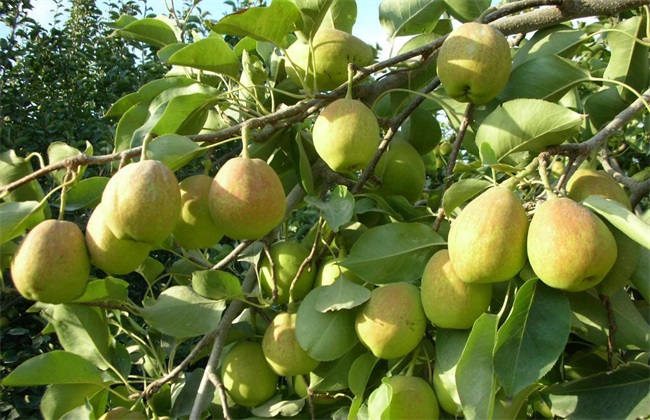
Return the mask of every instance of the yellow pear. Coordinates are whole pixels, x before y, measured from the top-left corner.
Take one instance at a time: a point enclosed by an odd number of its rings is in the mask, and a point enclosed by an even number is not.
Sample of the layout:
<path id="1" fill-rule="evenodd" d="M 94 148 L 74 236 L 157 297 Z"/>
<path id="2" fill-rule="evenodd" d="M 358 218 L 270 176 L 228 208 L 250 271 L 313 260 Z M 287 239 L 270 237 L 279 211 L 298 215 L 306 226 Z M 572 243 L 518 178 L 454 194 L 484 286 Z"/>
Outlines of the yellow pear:
<path id="1" fill-rule="evenodd" d="M 382 184 L 375 192 L 382 196 L 386 197 L 394 195 L 403 195 L 409 202 L 413 203 L 419 199 L 423 192 L 426 180 L 426 171 L 423 159 L 414 146 L 404 141 L 393 141 L 386 152 L 381 157 L 374 172 Z"/>
<path id="2" fill-rule="evenodd" d="M 90 262 L 82 231 L 76 224 L 68 221 L 46 220 L 39 224 L 26 235 L 14 256 L 11 266 L 11 274 L 14 285 L 20 294 L 27 299 L 47 303 L 57 304 L 70 302 L 82 295 L 85 290 L 90 271 Z"/>
<path id="3" fill-rule="evenodd" d="M 261 343 L 249 341 L 240 341 L 232 346 L 223 358 L 221 368 L 222 382 L 228 393 L 235 403 L 245 407 L 256 407 L 271 398 L 276 392 L 278 377 L 268 364 L 264 356 Z"/>
<path id="4" fill-rule="evenodd" d="M 526 261 L 526 237 L 529 223 L 521 201 L 514 192 L 504 187 L 493 187 L 484 192 L 468 204 L 451 224 L 448 241 L 448 247 L 451 263 L 457 275 L 464 281 L 470 283 L 488 283 L 504 281 L 510 279 L 522 269 Z"/>
<path id="5" fill-rule="evenodd" d="M 580 168 L 573 175 L 569 180 L 567 184 L 567 196 L 577 202 L 579 202 L 591 195 L 596 195 L 616 201 L 622 204 L 631 210 L 631 204 L 629 198 L 623 189 L 613 177 L 606 172 L 601 170 L 597 171 L 592 169 Z"/>
<path id="6" fill-rule="evenodd" d="M 297 313 L 279 313 L 267 328 L 264 334 L 262 344 L 264 355 L 268 363 L 276 374 L 283 376 L 292 376 L 306 374 L 312 371 L 318 366 L 320 362 L 312 358 L 299 344 L 296 335 L 296 325 Z"/>
<path id="7" fill-rule="evenodd" d="M 309 254 L 309 249 L 304 245 L 295 241 L 283 241 L 272 244 L 269 250 L 273 263 L 273 273 L 271 270 L 271 262 L 265 255 L 260 265 L 259 277 L 262 291 L 267 298 L 271 298 L 273 294 L 274 282 L 277 287 L 277 300 L 273 303 L 283 304 L 289 302 L 289 297 L 291 284 L 302 263 Z M 308 264 L 298 278 L 292 292 L 294 301 L 302 300 L 312 288 L 316 274 L 313 264 Z"/>
<path id="8" fill-rule="evenodd" d="M 162 162 L 154 160 L 145 160 L 127 165 L 118 171 L 109 181 L 102 195 L 102 206 L 106 223 L 115 236 L 119 239 L 128 239 L 141 242 L 147 242 L 153 245 L 159 244 L 170 235 L 179 218 L 181 205 L 180 200 L 180 191 L 177 180 L 173 172 Z"/>
<path id="9" fill-rule="evenodd" d="M 420 377 L 399 375 L 388 378 L 387 383 L 392 387 L 392 397 L 389 406 L 381 413 L 375 413 L 372 406 L 369 407 L 369 418 L 386 420 L 401 419 L 407 420 L 418 419 L 438 419 L 440 414 L 439 404 L 435 394 L 429 383 Z"/>
<path id="10" fill-rule="evenodd" d="M 181 193 L 181 211 L 180 218 L 173 232 L 174 237 L 181 246 L 186 249 L 198 249 L 209 248 L 217 244 L 223 236 L 222 232 L 215 224 L 212 218 L 208 202 L 209 192 L 213 182 L 212 178 L 206 175 L 197 175 L 186 178 L 179 185 Z"/>
<path id="11" fill-rule="evenodd" d="M 237 157 L 228 160 L 218 172 L 214 178 L 209 194 L 209 207 L 214 223 L 224 234 L 232 239 L 243 239 L 256 240 L 271 232 L 283 219 L 286 208 L 285 192 L 279 177 L 273 169 L 263 160 Z"/>
<path id="12" fill-rule="evenodd" d="M 602 221 L 585 207 L 568 198 L 556 198 L 547 201 L 538 206 L 531 222 L 527 240 L 528 256 L 532 268 L 541 281 L 552 287 L 569 291 L 582 291 L 597 285 L 611 269 L 617 257 L 617 246 L 613 235 Z"/>

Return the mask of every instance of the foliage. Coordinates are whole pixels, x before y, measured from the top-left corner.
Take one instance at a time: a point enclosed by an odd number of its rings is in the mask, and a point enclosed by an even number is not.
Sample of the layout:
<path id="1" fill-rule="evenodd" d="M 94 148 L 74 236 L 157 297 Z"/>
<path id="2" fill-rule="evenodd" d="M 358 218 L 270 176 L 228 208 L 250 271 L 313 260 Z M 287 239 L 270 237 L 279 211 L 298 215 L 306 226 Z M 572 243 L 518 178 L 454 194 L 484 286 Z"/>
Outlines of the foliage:
<path id="1" fill-rule="evenodd" d="M 16 152 L 0 170 L 2 234 L 3 298 L 22 302 L 11 309 L 1 337 L 18 336 L 30 347 L 28 358 L 13 345 L 3 349 L 3 409 L 11 417 L 33 415 L 37 401 L 26 407 L 15 397 L 26 388 L 47 385 L 39 406 L 42 417 L 96 416 L 120 405 L 153 417 L 363 417 L 389 408 L 394 392 L 385 377 L 401 374 L 421 376 L 431 385 L 433 369 L 441 369 L 443 385 L 468 418 L 538 418 L 550 416 L 577 418 L 638 417 L 650 413 L 650 332 L 645 261 L 612 296 L 599 296 L 597 288 L 573 293 L 548 287 L 528 264 L 510 280 L 493 284 L 492 305 L 468 330 L 449 331 L 428 323 L 419 345 L 405 357 L 389 360 L 377 359 L 358 339 L 355 323 L 370 294 L 366 290 L 402 282 L 418 286 L 429 257 L 447 245 L 449 228 L 465 205 L 493 184 L 514 190 L 531 217 L 538 202 L 566 193 L 566 180 L 580 164 L 607 169 L 628 190 L 634 211 L 600 197 L 589 197 L 583 204 L 639 245 L 647 258 L 649 133 L 648 9 L 636 0 L 626 0 L 606 13 L 585 1 L 594 18 L 587 22 L 575 19 L 569 10 L 555 20 L 544 21 L 528 2 L 510 2 L 488 10 L 489 2 L 473 2 L 471 8 L 456 0 L 384 0 L 379 9 L 381 24 L 391 38 L 414 35 L 402 54 L 351 74 L 351 85 L 320 93 L 304 80 L 299 87 L 286 76 L 285 50 L 295 39 L 312 38 L 319 28 L 349 29 L 358 11 L 354 0 L 276 0 L 267 5 L 229 2 L 237 12 L 213 22 L 193 3 L 167 17 L 116 15 L 107 24 L 114 36 L 106 37 L 93 2 L 78 2 L 63 30 L 45 31 L 24 15 L 28 2 L 13 2 L 6 19 L 16 31 L 3 45 L 2 113 L 13 124 L 2 135 L 3 146 Z M 94 268 L 83 296 L 62 305 L 35 303 L 31 308 L 11 289 L 9 263 L 24 234 L 55 211 L 83 226 L 100 201 L 109 178 L 122 164 L 144 158 L 161 160 L 182 179 L 199 172 L 212 176 L 241 151 L 244 158 L 265 160 L 280 178 L 289 210 L 282 224 L 259 240 L 224 240 L 204 250 L 186 250 L 171 237 L 158 244 L 132 275 L 110 276 Z M 281 378 L 273 397 L 253 409 L 233 403 L 221 386 L 220 361 L 238 341 L 260 341 L 273 317 L 284 312 L 297 314 L 292 340 L 320 364 L 302 379 L 308 384 L 307 397 L 298 395 L 296 378 Z M 495 99 L 480 107 L 450 99 L 435 77 L 436 53 L 453 24 L 481 18 L 510 37 L 513 66 L 508 83 Z M 379 118 L 383 140 L 369 164 L 360 172 L 335 173 L 317 156 L 311 133 L 319 110 L 347 94 L 365 102 Z M 341 274 L 297 299 L 280 304 L 257 288 L 260 261 L 270 256 L 269 246 L 280 241 L 299 241 L 312 251 L 296 271 L 316 269 L 328 255 L 340 260 Z M 413 137 L 436 137 L 418 148 L 427 169 L 425 188 L 414 204 L 401 195 L 380 196 L 374 168 L 391 141 L 414 141 Z M 30 186 L 20 159 L 35 151 L 50 157 L 41 177 L 52 186 L 44 192 Z M 61 61 L 47 61 L 52 44 L 54 57 L 74 56 L 80 59 L 63 70 Z M 56 73 L 66 75 L 57 99 L 50 88 Z M 41 115 L 24 91 L 44 97 Z M 518 36 L 517 18 L 527 20 L 526 36 Z M 138 42 L 150 45 L 139 59 L 133 52 Z M 386 312 L 394 317 L 400 308 L 386 304 Z M 40 84 L 34 86 L 32 69 L 39 69 Z M 113 128 L 100 118 L 104 114 L 118 123 Z M 115 4 L 136 12 L 135 3 Z M 443 139 L 430 127 L 441 125 Z M 101 177 L 85 168 L 100 168 Z"/>

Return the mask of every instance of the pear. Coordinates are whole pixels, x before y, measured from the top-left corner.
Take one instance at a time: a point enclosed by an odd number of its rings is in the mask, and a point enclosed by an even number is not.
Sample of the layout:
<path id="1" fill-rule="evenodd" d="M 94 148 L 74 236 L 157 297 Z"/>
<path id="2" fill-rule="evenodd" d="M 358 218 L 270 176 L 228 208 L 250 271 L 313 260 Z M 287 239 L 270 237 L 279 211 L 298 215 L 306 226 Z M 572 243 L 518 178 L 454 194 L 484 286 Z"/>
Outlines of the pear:
<path id="1" fill-rule="evenodd" d="M 308 385 L 305 381 L 305 376 L 301 375 L 298 375 L 292 378 L 294 391 L 301 398 L 308 398 Z M 333 396 L 329 397 L 330 396 L 322 397 L 313 397 L 312 402 L 316 405 L 329 405 L 333 404 L 337 402 L 337 398 Z M 313 391 L 320 394 L 324 392 L 317 390 Z"/>
<path id="2" fill-rule="evenodd" d="M 451 263 L 457 275 L 464 281 L 470 283 L 487 283 L 504 281 L 510 279 L 522 269 L 526 261 L 526 238 L 529 222 L 520 200 L 514 192 L 504 187 L 493 187 L 484 192 L 468 204 L 451 224 L 448 241 L 448 247 Z"/>
<path id="3" fill-rule="evenodd" d="M 108 227 L 105 220 L 105 214 L 100 203 L 93 211 L 86 227 L 85 241 L 90 257 L 91 263 L 108 274 L 115 275 L 120 275 L 129 273 L 137 269 L 144 261 L 147 257 L 152 247 L 151 244 L 144 242 L 139 242 L 126 239 L 118 239 Z"/>
<path id="4" fill-rule="evenodd" d="M 617 259 L 617 249 L 616 240 L 605 224 L 585 207 L 568 198 L 556 198 L 547 201 L 538 206 L 531 222 L 527 240 L 529 262 L 532 268 L 541 281 L 552 287 L 569 291 L 582 291 L 597 285 L 611 269 Z"/>
<path id="5" fill-rule="evenodd" d="M 374 172 L 381 182 L 380 186 L 375 192 L 382 196 L 386 197 L 394 195 L 403 195 L 409 202 L 413 203 L 421 197 L 426 181 L 426 171 L 424 162 L 421 156 L 415 148 L 409 143 L 402 141 L 392 142 L 389 148 L 381 157 Z"/>
<path id="6" fill-rule="evenodd" d="M 405 356 L 417 347 L 424 335 L 426 324 L 426 317 L 422 307 L 419 289 L 411 283 L 398 282 L 381 286 L 373 290 L 368 301 L 362 305 L 357 314 L 355 321 L 355 329 L 360 340 L 376 357 L 384 359 L 391 359 Z"/>
<path id="7" fill-rule="evenodd" d="M 461 405 L 457 403 L 452 396 L 451 392 L 445 387 L 443 380 L 437 367 L 434 367 L 433 378 L 433 389 L 438 401 L 439 405 L 444 411 L 457 417 L 462 416 L 462 409 Z"/>
<path id="8" fill-rule="evenodd" d="M 132 411 L 125 407 L 117 407 L 105 412 L 101 417 L 100 415 L 99 420 L 145 420 L 148 418 L 144 414 L 138 411 Z"/>
<path id="9" fill-rule="evenodd" d="M 196 175 L 187 178 L 180 182 L 179 186 L 181 194 L 181 211 L 180 218 L 173 231 L 174 238 L 184 249 L 198 249 L 209 248 L 217 244 L 223 236 L 223 232 L 216 226 L 212 218 L 208 202 L 209 192 L 212 185 L 212 178 L 206 175 Z"/>
<path id="10" fill-rule="evenodd" d="M 591 195 L 596 195 L 616 201 L 622 204 L 631 210 L 631 204 L 629 198 L 623 189 L 613 177 L 606 172 L 601 170 L 597 171 L 591 169 L 579 168 L 569 180 L 567 184 L 567 196 L 577 202 L 581 201 Z"/>
<path id="11" fill-rule="evenodd" d="M 240 341 L 233 345 L 223 358 L 221 368 L 221 375 L 223 384 L 233 401 L 237 404 L 247 407 L 255 407 L 265 402 L 275 394 L 279 377 L 266 362 L 261 343 L 249 341 Z"/>
<path id="12" fill-rule="evenodd" d="M 473 284 L 462 281 L 455 272 L 449 258 L 449 252 L 445 250 L 440 250 L 432 256 L 425 267 L 421 282 L 421 295 L 422 303 L 426 316 L 432 324 L 440 328 L 457 329 L 467 329 L 472 327 L 475 320 L 489 308 L 492 295 L 492 284 Z"/>
<path id="13" fill-rule="evenodd" d="M 318 366 L 320 362 L 312 358 L 299 344 L 296 335 L 296 325 L 297 313 L 279 313 L 267 328 L 264 334 L 262 344 L 264 355 L 268 363 L 276 374 L 283 376 L 292 376 L 306 374 L 312 371 Z"/>
<path id="14" fill-rule="evenodd" d="M 259 273 L 261 288 L 266 297 L 271 298 L 273 293 L 274 281 L 277 286 L 277 299 L 274 303 L 282 304 L 288 303 L 291 284 L 302 263 L 309 254 L 309 249 L 305 246 L 298 242 L 292 241 L 283 241 L 272 244 L 269 250 L 273 263 L 274 268 L 273 275 L 271 269 L 271 262 L 265 255 L 260 265 Z M 308 264 L 298 278 L 292 292 L 293 301 L 298 301 L 303 299 L 312 288 L 316 274 L 313 264 Z"/>
<path id="15" fill-rule="evenodd" d="M 437 398 L 433 390 L 427 381 L 419 377 L 398 375 L 390 377 L 386 382 L 392 387 L 392 397 L 390 403 L 386 409 L 380 413 L 375 413 L 373 405 L 369 406 L 369 418 L 386 420 L 399 419 L 409 420 L 414 419 L 439 419 L 440 411 Z"/>
<path id="16" fill-rule="evenodd" d="M 341 265 L 345 258 L 328 256 L 330 257 L 325 258 L 321 264 L 316 275 L 313 288 L 331 285 L 342 276 L 355 283 L 361 285 L 366 284 L 363 280 L 347 268 Z"/>
<path id="17" fill-rule="evenodd" d="M 323 90 L 331 90 L 346 82 L 348 78 L 348 63 L 361 67 L 368 65 L 373 59 L 374 54 L 371 48 L 360 39 L 346 32 L 331 28 L 318 30 L 312 41 L 313 56 L 310 55 L 309 45 L 298 41 L 294 42 L 287 50 L 286 72 L 289 77 L 295 84 L 302 86 L 301 79 L 305 79 L 305 73 L 307 73 L 306 82 L 308 88 L 313 89 L 315 76 L 318 89 Z"/>
<path id="18" fill-rule="evenodd" d="M 320 114 L 315 121 L 312 134 L 314 146 L 318 154 L 333 171 L 345 173 L 353 172 L 361 169 L 368 165 L 376 152 L 379 145 L 379 128 L 377 120 L 374 114 L 368 107 L 358 100 L 343 98 L 330 103 Z"/>
<path id="19" fill-rule="evenodd" d="M 285 192 L 279 177 L 276 173 L 265 161 L 258 159 L 249 159 L 242 157 L 237 157 L 228 160 L 218 172 L 214 178 L 209 194 L 209 207 L 214 223 L 224 234 L 232 239 L 245 239 L 254 240 L 259 239 L 269 233 L 283 220 L 286 207 Z"/>
<path id="20" fill-rule="evenodd" d="M 20 294 L 27 299 L 47 303 L 57 304 L 70 302 L 82 295 L 85 290 L 90 271 L 90 262 L 82 231 L 77 225 L 69 221 L 47 220 L 39 224 L 27 234 L 15 254 L 11 266 L 11 274 L 14 285 Z"/>
<path id="21" fill-rule="evenodd" d="M 171 234 L 179 218 L 181 205 L 180 200 L 180 191 L 177 180 L 173 172 L 162 162 L 154 160 L 145 160 L 127 165 L 117 172 L 109 181 L 103 193 L 101 202 L 104 214 L 104 219 L 109 228 L 118 239 L 126 239 L 158 245 Z"/>
<path id="22" fill-rule="evenodd" d="M 484 104 L 495 98 L 507 83 L 511 69 L 511 56 L 508 42 L 503 34 L 496 29 L 488 25 L 474 22 L 469 22 L 460 26 L 451 32 L 444 42 L 440 50 L 437 61 L 437 72 L 441 83 L 447 94 L 452 98 L 460 102 L 470 102 L 476 104 Z"/>

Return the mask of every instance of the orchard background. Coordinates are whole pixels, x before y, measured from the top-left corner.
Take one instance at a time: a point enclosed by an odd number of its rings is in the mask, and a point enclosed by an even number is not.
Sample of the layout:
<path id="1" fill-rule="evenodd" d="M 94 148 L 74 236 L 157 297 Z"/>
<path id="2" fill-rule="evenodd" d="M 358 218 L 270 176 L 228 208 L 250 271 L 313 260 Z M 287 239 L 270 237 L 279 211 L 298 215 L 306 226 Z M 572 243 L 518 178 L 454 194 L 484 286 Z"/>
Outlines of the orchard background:
<path id="1" fill-rule="evenodd" d="M 0 42 L 0 219 L 2 416 L 8 418 L 97 418 L 122 407 L 150 418 L 259 417 L 332 418 L 388 417 L 400 399 L 396 383 L 387 378 L 420 377 L 434 388 L 440 417 L 495 418 L 642 418 L 650 415 L 650 264 L 649 5 L 647 0 L 526 0 L 507 2 L 444 0 L 383 0 L 378 16 L 388 38 L 409 39 L 399 50 L 381 54 L 389 58 L 350 67 L 349 82 L 319 91 L 317 78 L 294 79 L 288 70 L 287 51 L 291 43 L 313 40 L 318 31 L 334 28 L 349 33 L 366 5 L 352 0 L 275 0 L 271 2 L 225 2 L 233 13 L 224 17 L 206 14 L 201 1 L 185 2 L 164 16 L 151 15 L 146 2 L 121 1 L 98 7 L 94 1 L 76 1 L 48 30 L 29 17 L 30 1 L 8 0 L 0 5 L 0 16 L 10 31 Z M 48 219 L 68 220 L 84 231 L 111 177 L 142 159 L 164 162 L 180 182 L 198 174 L 211 177 L 239 155 L 265 160 L 279 177 L 287 207 L 280 223 L 261 238 L 236 240 L 225 236 L 212 246 L 184 246 L 178 232 L 146 249 L 147 255 L 132 273 L 111 275 L 112 267 L 93 264 L 82 295 L 62 304 L 29 301 L 17 292 L 9 266 L 26 234 Z M 400 357 L 377 358 L 355 329 L 355 320 L 375 293 L 390 284 L 420 288 L 427 261 L 447 247 L 450 227 L 477 198 L 497 184 L 515 192 L 530 220 L 543 203 L 568 194 L 606 224 L 616 240 L 618 259 L 606 282 L 579 292 L 548 287 L 530 262 L 504 281 L 490 283 L 489 309 L 479 311 L 469 328 L 442 328 L 429 320 L 415 347 Z M 485 104 L 469 104 L 453 100 L 436 75 L 440 47 L 453 29 L 470 20 L 490 25 L 507 36 L 513 63 L 506 85 Z M 280 375 L 259 404 L 235 403 L 223 366 L 235 345 L 260 342 L 278 314 L 287 312 L 297 317 L 293 339 L 315 364 L 302 374 Z M 380 134 L 371 159 L 355 172 L 334 172 L 314 150 L 313 124 L 325 106 L 348 95 L 365 103 L 377 118 Z M 579 251 L 591 245 L 579 233 L 550 244 L 551 269 L 577 264 Z M 582 182 L 587 194 L 576 199 L 578 168 L 603 170 L 625 194 L 600 190 L 598 178 Z M 383 159 L 406 142 L 419 154 L 389 178 Z M 238 378 L 260 386 L 264 361 L 248 359 Z M 274 253 L 279 244 L 298 244 L 293 263 Z M 272 285 L 286 277 L 296 286 L 287 301 Z M 379 307 L 384 314 L 399 311 L 399 299 L 389 299 Z M 498 229 L 477 233 L 507 242 L 513 239 Z M 473 212 L 468 232 L 492 206 L 488 204 Z M 302 273 L 312 276 L 300 298 L 296 297 Z M 139 222 L 150 225 L 159 209 L 153 208 Z M 451 300 L 428 303 L 453 312 Z M 322 274 L 335 257 L 342 268 Z M 577 224 L 566 214 L 560 225 L 568 229 Z M 550 238 L 527 243 L 532 263 L 532 249 Z M 128 197 L 129 182 L 116 192 Z M 271 203 L 253 206 L 264 212 Z"/>

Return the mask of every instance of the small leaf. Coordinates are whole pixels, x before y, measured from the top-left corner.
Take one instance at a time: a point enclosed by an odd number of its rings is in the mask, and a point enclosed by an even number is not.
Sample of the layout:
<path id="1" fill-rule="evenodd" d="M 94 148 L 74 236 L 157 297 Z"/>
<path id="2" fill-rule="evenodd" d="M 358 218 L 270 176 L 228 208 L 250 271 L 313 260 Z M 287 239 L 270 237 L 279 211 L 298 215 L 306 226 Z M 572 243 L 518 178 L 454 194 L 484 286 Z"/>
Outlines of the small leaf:
<path id="1" fill-rule="evenodd" d="M 128 289 L 129 283 L 126 281 L 118 278 L 110 277 L 106 277 L 102 279 L 96 279 L 89 282 L 83 295 L 75 300 L 74 303 L 89 302 L 126 302 L 128 295 Z"/>
<path id="2" fill-rule="evenodd" d="M 466 179 L 462 179 L 452 185 L 445 193 L 443 197 L 442 204 L 444 211 L 446 215 L 451 215 L 456 208 L 488 188 L 493 184 L 486 180 L 471 178 Z"/>
<path id="3" fill-rule="evenodd" d="M 82 180 L 79 182 L 73 185 L 67 193 L 67 198 L 65 210 L 69 212 L 95 207 L 100 201 L 104 189 L 109 180 L 109 177 L 91 177 Z"/>
<path id="4" fill-rule="evenodd" d="M 333 0 L 333 1 L 321 24 L 321 28 L 334 28 L 345 32 L 352 33 L 353 27 L 356 21 L 358 10 L 357 4 L 355 0 Z"/>
<path id="5" fill-rule="evenodd" d="M 214 270 L 206 270 L 202 271 L 196 271 L 192 273 L 192 281 L 191 279 L 192 288 L 195 292 L 204 297 L 215 300 L 230 300 L 237 297 L 243 297 L 244 294 L 238 277 L 226 271 Z"/>
<path id="6" fill-rule="evenodd" d="M 103 377 L 100 370 L 92 363 L 81 356 L 76 354 L 61 350 L 53 350 L 53 351 L 36 356 L 27 360 L 17 367 L 4 378 L 1 382 L 3 386 L 20 387 L 28 387 L 41 385 L 58 384 L 99 384 L 103 383 Z"/>
<path id="7" fill-rule="evenodd" d="M 348 380 L 350 391 L 356 396 L 363 397 L 368 382 L 374 368 L 379 361 L 379 359 L 369 352 L 367 352 L 357 357 L 350 368 Z"/>
<path id="8" fill-rule="evenodd" d="M 467 22 L 475 20 L 490 6 L 492 0 L 445 0 L 447 10 L 451 16 L 462 22 Z"/>
<path id="9" fill-rule="evenodd" d="M 456 372 L 457 366 L 470 334 L 471 330 L 438 329 L 436 336 L 436 351 L 435 368 L 442 381 L 444 386 L 456 404 L 460 404 L 460 400 L 456 383 Z"/>
<path id="10" fill-rule="evenodd" d="M 114 104 L 109 109 L 104 117 L 113 117 L 120 116 L 127 112 L 130 108 L 142 102 L 149 102 L 165 90 L 180 87 L 185 87 L 197 83 L 197 81 L 188 77 L 166 77 L 148 83 L 142 86 L 137 92 L 128 94 L 121 98 Z"/>
<path id="11" fill-rule="evenodd" d="M 77 156 L 82 154 L 79 150 L 63 142 L 58 141 L 50 144 L 47 150 L 49 164 L 52 164 L 60 162 L 70 157 Z M 67 173 L 67 169 L 61 169 L 56 171 L 52 172 L 52 176 L 58 184 L 62 184 Z M 82 168 L 80 174 L 84 172 Z"/>
<path id="12" fill-rule="evenodd" d="M 186 90 L 195 90 L 195 93 L 173 96 L 164 106 L 164 113 L 153 112 L 151 122 L 155 122 L 150 131 L 158 135 L 175 133 L 178 134 L 193 134 L 202 128 L 207 118 L 208 110 L 213 107 L 216 102 L 214 92 L 207 86 L 199 84 L 182 89 Z"/>
<path id="13" fill-rule="evenodd" d="M 232 49 L 221 36 L 211 36 L 195 42 L 176 51 L 167 59 L 167 64 L 190 67 L 213 72 L 230 76 L 234 78 L 239 77 L 239 59 Z"/>
<path id="14" fill-rule="evenodd" d="M 333 311 L 337 311 L 343 309 L 351 309 L 360 305 L 367 301 L 370 297 L 370 291 L 364 287 L 354 283 L 346 278 L 342 275 L 330 285 L 324 286 L 324 290 L 320 293 L 315 304 L 315 309 L 322 313 Z"/>
<path id="15" fill-rule="evenodd" d="M 314 35 L 318 30 L 323 20 L 328 12 L 334 0 L 291 0 L 298 8 L 301 14 L 303 23 L 302 28 L 298 33 L 302 40 L 306 43 L 307 40 L 312 39 Z"/>
<path id="16" fill-rule="evenodd" d="M 44 206 L 40 203 L 36 201 L 26 201 L 22 202 L 10 202 L 0 203 L 0 220 L 3 220 L 0 224 L 0 243 L 4 243 L 21 235 L 29 229 L 33 228 L 45 219 L 44 210 Z"/>
<path id="17" fill-rule="evenodd" d="M 324 202 L 317 198 L 313 197 L 305 197 L 306 202 L 320 209 L 322 216 L 325 220 L 333 232 L 338 232 L 340 227 L 351 221 L 354 212 L 355 200 L 352 194 L 348 191 L 347 187 L 338 184 L 332 191 L 329 196 L 329 200 Z"/>
<path id="18" fill-rule="evenodd" d="M 297 416 L 305 405 L 306 399 L 290 400 L 282 400 L 282 395 L 277 395 L 261 405 L 252 409 L 251 412 L 253 415 L 265 418 L 271 418 L 279 415 L 281 418 Z"/>
<path id="19" fill-rule="evenodd" d="M 103 386 L 95 384 L 56 384 L 48 386 L 43 395 L 40 405 L 40 409 L 44 419 L 48 420 L 61 419 L 64 415 L 72 410 L 76 407 L 83 406 L 86 401 L 104 390 L 104 392 L 109 393 Z M 87 416 L 78 418 L 91 418 Z"/>
<path id="20" fill-rule="evenodd" d="M 379 16 L 380 22 L 386 33 L 392 38 L 400 36 L 415 35 L 430 32 L 436 25 L 442 14 L 445 10 L 445 3 L 441 0 L 383 0 L 379 6 Z"/>
<path id="21" fill-rule="evenodd" d="M 647 249 L 650 249 L 650 225 L 645 222 L 621 204 L 616 201 L 599 196 L 588 196 L 582 203 L 602 216 L 618 229 L 633 240 Z"/>
<path id="22" fill-rule="evenodd" d="M 5 186 L 26 176 L 34 172 L 30 161 L 22 158 L 16 155 L 15 151 L 11 149 L 0 154 L 0 186 Z M 43 189 L 37 180 L 33 180 L 28 183 L 3 196 L 2 199 L 6 202 L 37 201 L 41 201 L 45 195 Z"/>
<path id="23" fill-rule="evenodd" d="M 381 383 L 370 395 L 368 399 L 368 417 L 372 419 L 388 418 L 388 416 L 384 414 L 391 402 L 393 394 L 393 389 L 387 380 L 389 378 L 384 378 Z"/>
<path id="24" fill-rule="evenodd" d="M 173 171 L 176 171 L 181 168 L 201 154 L 206 152 L 193 141 L 186 137 L 174 134 L 168 134 L 155 138 L 147 147 L 146 154 L 148 159 L 161 161 Z"/>
<path id="25" fill-rule="evenodd" d="M 147 103 L 140 103 L 130 108 L 120 119 L 117 126 L 115 136 L 115 152 L 120 152 L 128 149 L 132 147 L 132 139 L 137 130 L 146 122 L 149 116 L 148 110 L 149 104 Z M 142 144 L 139 142 L 138 146 Z"/>
<path id="26" fill-rule="evenodd" d="M 582 31 L 578 29 L 574 29 L 566 25 L 561 24 L 541 29 L 535 32 L 530 40 L 521 45 L 513 59 L 513 70 L 527 61 L 549 56 L 559 56 L 567 58 L 573 57 L 575 49 L 589 37 Z"/>
<path id="27" fill-rule="evenodd" d="M 299 178 L 302 185 L 305 190 L 308 194 L 314 194 L 315 192 L 314 182 L 312 172 L 311 165 L 307 154 L 305 148 L 302 136 L 299 131 L 296 135 L 295 147 L 297 145 L 298 172 Z"/>
<path id="28" fill-rule="evenodd" d="M 179 42 L 175 32 L 165 18 L 161 17 L 156 18 L 145 18 L 133 21 L 118 29 L 116 29 L 114 34 L 126 39 L 131 39 L 151 45 L 155 47 L 163 47 L 169 44 Z"/>
<path id="29" fill-rule="evenodd" d="M 163 333 L 176 338 L 184 338 L 193 337 L 205 334 L 216 328 L 221 318 L 221 314 L 225 308 L 225 302 L 206 299 L 197 294 L 190 288 L 186 286 L 174 286 L 163 291 L 154 303 L 143 308 L 141 314 L 146 322 Z"/>

